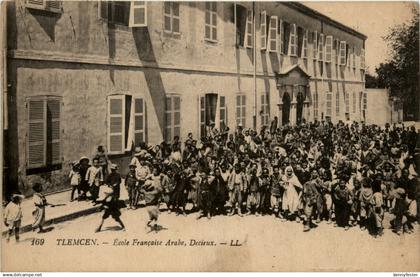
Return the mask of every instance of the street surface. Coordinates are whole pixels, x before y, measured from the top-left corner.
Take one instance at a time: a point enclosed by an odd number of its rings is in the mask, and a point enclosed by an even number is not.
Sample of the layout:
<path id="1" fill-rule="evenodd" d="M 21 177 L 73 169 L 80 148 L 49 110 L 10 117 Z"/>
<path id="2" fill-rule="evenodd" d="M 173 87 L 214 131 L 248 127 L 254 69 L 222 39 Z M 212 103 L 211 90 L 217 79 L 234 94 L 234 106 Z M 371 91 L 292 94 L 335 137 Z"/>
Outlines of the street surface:
<path id="1" fill-rule="evenodd" d="M 145 227 L 148 217 L 146 208 L 135 210 L 123 210 L 122 219 L 126 226 L 126 231 L 121 231 L 111 217 L 105 221 L 102 232 L 94 233 L 102 214 L 97 213 L 77 219 L 54 225 L 54 229 L 45 234 L 29 233 L 21 234 L 21 243 L 15 243 L 14 238 L 8 243 L 2 238 L 3 270 L 10 271 L 152 271 L 160 270 L 169 271 L 185 270 L 198 271 L 315 271 L 419 271 L 420 243 L 420 227 L 416 224 L 414 233 L 398 236 L 387 229 L 383 237 L 373 238 L 366 231 L 362 232 L 357 226 L 347 231 L 341 228 L 336 228 L 323 222 L 316 228 L 307 233 L 303 233 L 303 225 L 293 222 L 282 222 L 270 216 L 257 217 L 253 215 L 241 217 L 216 216 L 211 219 L 204 218 L 197 220 L 197 214 L 191 214 L 186 217 L 163 212 L 158 220 L 163 229 L 156 233 Z"/>

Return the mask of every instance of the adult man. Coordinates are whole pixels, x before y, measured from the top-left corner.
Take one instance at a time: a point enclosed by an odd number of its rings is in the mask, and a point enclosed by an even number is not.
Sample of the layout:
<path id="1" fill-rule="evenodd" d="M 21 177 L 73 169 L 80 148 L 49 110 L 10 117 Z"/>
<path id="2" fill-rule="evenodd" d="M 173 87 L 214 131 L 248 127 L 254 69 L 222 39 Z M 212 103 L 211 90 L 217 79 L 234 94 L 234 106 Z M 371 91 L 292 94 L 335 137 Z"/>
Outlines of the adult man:
<path id="1" fill-rule="evenodd" d="M 241 208 L 242 200 L 242 194 L 247 185 L 246 183 L 246 179 L 244 174 L 239 163 L 237 163 L 236 162 L 234 171 L 231 174 L 228 179 L 228 188 L 229 190 L 230 202 L 232 209 L 228 216 L 230 216 L 234 215 L 237 208 L 239 214 L 237 215 L 242 216 Z"/>

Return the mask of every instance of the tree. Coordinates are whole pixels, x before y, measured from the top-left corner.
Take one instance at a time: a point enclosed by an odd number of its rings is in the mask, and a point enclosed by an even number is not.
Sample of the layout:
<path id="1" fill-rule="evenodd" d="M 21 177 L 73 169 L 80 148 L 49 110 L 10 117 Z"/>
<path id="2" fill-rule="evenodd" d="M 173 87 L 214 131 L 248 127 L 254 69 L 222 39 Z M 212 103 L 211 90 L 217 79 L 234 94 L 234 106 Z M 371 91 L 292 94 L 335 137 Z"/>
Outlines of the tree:
<path id="1" fill-rule="evenodd" d="M 384 86 L 391 89 L 391 95 L 400 97 L 404 104 L 404 111 L 405 117 L 410 114 L 413 115 L 413 119 L 419 119 L 419 25 L 418 6 L 413 6 L 412 11 L 412 18 L 407 22 L 390 28 L 388 35 L 383 38 L 391 49 L 390 58 L 386 63 L 382 63 L 375 69 L 378 76 L 378 86 Z"/>

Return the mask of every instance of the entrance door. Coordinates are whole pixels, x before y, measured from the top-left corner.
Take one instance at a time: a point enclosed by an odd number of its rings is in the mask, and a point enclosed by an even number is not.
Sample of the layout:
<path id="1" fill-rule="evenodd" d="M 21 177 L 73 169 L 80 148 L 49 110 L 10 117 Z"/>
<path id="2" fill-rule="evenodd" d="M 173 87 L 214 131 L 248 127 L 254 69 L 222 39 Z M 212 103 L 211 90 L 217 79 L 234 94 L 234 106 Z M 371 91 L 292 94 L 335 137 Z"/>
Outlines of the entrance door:
<path id="1" fill-rule="evenodd" d="M 290 118 L 290 108 L 291 100 L 289 95 L 286 91 L 286 93 L 284 93 L 282 100 L 283 105 L 282 110 L 282 121 L 283 125 L 288 124 L 290 121 L 289 116 Z"/>
<path id="2" fill-rule="evenodd" d="M 302 91 L 299 91 L 297 95 L 296 120 L 296 124 L 299 125 L 302 121 L 303 105 L 305 97 Z"/>

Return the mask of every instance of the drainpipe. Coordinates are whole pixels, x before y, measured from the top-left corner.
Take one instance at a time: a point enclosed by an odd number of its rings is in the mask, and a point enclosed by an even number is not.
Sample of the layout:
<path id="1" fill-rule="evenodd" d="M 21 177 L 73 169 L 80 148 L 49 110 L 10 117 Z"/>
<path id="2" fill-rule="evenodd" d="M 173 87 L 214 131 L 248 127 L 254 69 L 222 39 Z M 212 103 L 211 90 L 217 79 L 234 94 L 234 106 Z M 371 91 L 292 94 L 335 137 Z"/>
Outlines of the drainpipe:
<path id="1" fill-rule="evenodd" d="M 1 5 L 0 10 L 1 8 L 2 28 L 0 36 L 2 57 L 1 65 L 2 67 L 2 93 L 0 97 L 3 107 L 3 120 L 1 124 L 3 126 L 2 130 L 8 130 L 7 97 L 7 19 L 6 21 L 7 8 L 6 10 L 7 1 L 4 1 Z"/>
<path id="2" fill-rule="evenodd" d="M 253 127 L 255 131 L 257 128 L 257 99 L 256 80 L 256 25 L 255 6 L 255 2 L 252 2 L 253 14 L 253 75 L 254 93 L 254 97 L 253 116 Z"/>

